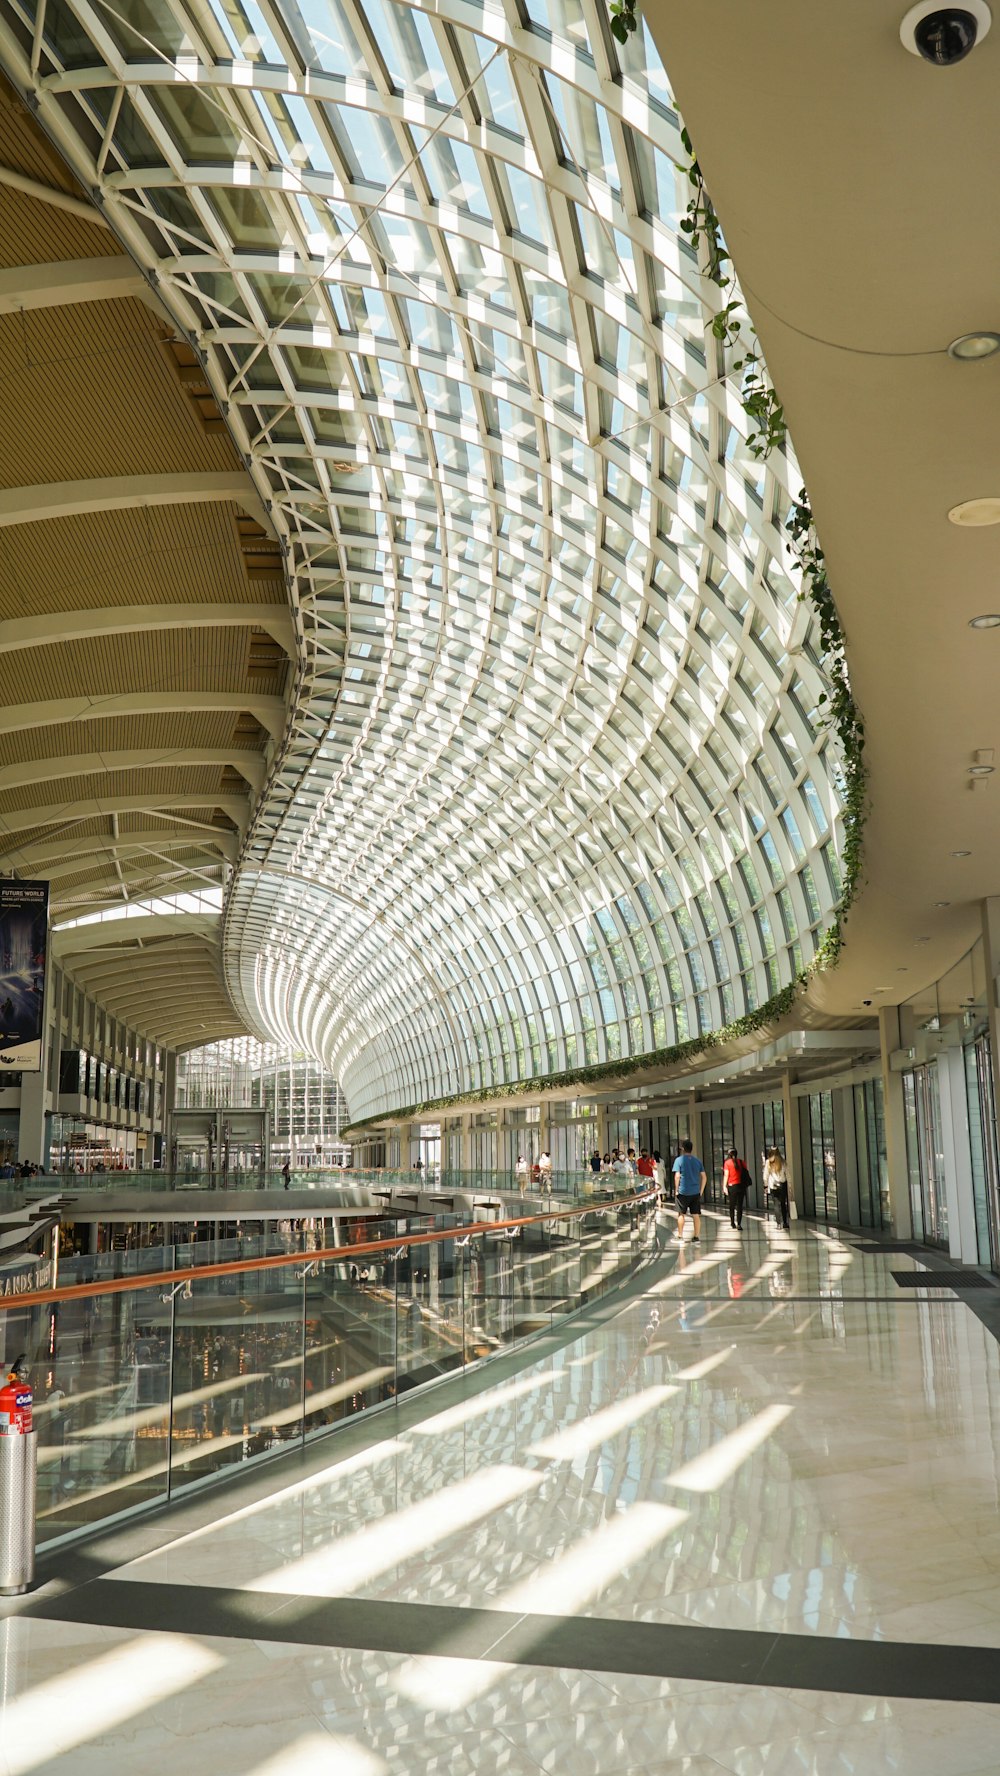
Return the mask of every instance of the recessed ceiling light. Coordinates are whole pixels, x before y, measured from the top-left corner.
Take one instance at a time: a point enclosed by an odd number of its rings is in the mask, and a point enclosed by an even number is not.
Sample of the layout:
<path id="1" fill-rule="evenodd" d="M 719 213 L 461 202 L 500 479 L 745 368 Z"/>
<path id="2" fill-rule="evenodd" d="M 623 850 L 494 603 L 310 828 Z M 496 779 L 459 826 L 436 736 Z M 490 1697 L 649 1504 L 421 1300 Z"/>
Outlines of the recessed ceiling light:
<path id="1" fill-rule="evenodd" d="M 956 858 L 965 858 L 971 856 L 971 851 L 960 849 L 952 851 L 951 855 Z"/>
<path id="2" fill-rule="evenodd" d="M 1000 614 L 994 613 L 986 613 L 969 620 L 968 627 L 979 630 L 986 630 L 1000 627 Z"/>
<path id="3" fill-rule="evenodd" d="M 914 942 L 919 945 L 929 943 L 931 938 L 925 936 L 917 938 Z"/>
<path id="4" fill-rule="evenodd" d="M 984 777 L 988 775 L 993 774 L 995 767 L 990 765 L 975 765 L 968 768 L 968 774 L 973 777 Z"/>
<path id="5" fill-rule="evenodd" d="M 908 967 L 905 965 L 899 965 L 896 970 L 898 972 L 908 972 Z"/>
<path id="6" fill-rule="evenodd" d="M 947 900 L 940 900 L 934 903 L 935 907 L 940 908 L 946 908 L 950 906 L 951 902 Z"/>
<path id="7" fill-rule="evenodd" d="M 960 527 L 981 527 L 1000 523 L 1000 496 L 987 496 L 961 502 L 948 510 L 948 518 L 954 524 Z"/>
<path id="8" fill-rule="evenodd" d="M 967 333 L 956 338 L 948 346 L 948 355 L 959 361 L 978 361 L 994 355 L 1000 348 L 1000 334 L 988 331 Z"/>

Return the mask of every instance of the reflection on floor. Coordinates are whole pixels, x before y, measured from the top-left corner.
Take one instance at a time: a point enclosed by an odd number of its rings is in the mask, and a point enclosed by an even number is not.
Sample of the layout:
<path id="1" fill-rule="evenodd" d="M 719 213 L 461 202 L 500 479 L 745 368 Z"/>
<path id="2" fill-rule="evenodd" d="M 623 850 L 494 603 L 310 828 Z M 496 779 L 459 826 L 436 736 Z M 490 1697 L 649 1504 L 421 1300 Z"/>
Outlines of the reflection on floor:
<path id="1" fill-rule="evenodd" d="M 919 1259 L 867 1252 L 800 1222 L 788 1234 L 748 1222 L 740 1236 L 706 1216 L 702 1243 L 651 1258 L 634 1292 L 577 1324 L 577 1336 L 383 1414 L 347 1447 L 345 1433 L 311 1452 L 309 1470 L 203 1500 L 137 1531 L 110 1533 L 0 1626 L 5 1693 L 0 1772 L 70 1770 L 77 1776 L 208 1770 L 215 1776 L 379 1776 L 382 1772 L 583 1776 L 645 1771 L 697 1776 L 903 1771 L 908 1776 L 968 1776 L 1000 1770 L 1000 1345 L 966 1302 L 946 1289 L 900 1290 L 891 1276 Z"/>

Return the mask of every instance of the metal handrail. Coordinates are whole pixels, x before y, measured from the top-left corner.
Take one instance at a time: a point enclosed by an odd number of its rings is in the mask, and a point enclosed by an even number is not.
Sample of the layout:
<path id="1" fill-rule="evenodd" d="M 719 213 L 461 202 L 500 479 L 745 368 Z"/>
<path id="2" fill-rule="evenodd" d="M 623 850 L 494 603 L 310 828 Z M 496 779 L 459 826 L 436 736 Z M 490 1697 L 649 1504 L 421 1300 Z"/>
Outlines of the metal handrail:
<path id="1" fill-rule="evenodd" d="M 626 1196 L 557 1208 L 543 1213 L 503 1220 L 461 1223 L 453 1227 L 401 1234 L 312 1251 L 224 1261 L 44 1290 L 28 1291 L 0 1299 L 0 1312 L 115 1293 L 140 1292 L 145 1289 L 213 1277 L 284 1268 L 308 1262 L 348 1262 L 355 1256 L 414 1246 L 424 1246 L 556 1220 L 561 1221 L 610 1209 L 622 1209 L 656 1196 L 655 1187 Z"/>

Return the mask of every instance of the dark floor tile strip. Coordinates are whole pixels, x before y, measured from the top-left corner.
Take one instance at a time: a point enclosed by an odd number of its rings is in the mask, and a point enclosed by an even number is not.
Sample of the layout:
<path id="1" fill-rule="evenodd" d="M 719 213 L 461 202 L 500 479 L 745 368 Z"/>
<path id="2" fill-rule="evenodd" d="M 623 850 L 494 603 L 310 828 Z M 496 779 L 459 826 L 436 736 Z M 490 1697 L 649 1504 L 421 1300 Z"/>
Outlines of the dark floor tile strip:
<path id="1" fill-rule="evenodd" d="M 123 1580 L 95 1580 L 69 1595 L 43 1599 L 23 1612 L 36 1619 L 327 1648 L 478 1659 L 484 1656 L 515 1664 L 827 1692 L 995 1704 L 1000 1696 L 1000 1648 L 885 1642 L 624 1621 L 596 1617 L 516 1616 L 499 1611 L 352 1598 L 321 1599 Z"/>

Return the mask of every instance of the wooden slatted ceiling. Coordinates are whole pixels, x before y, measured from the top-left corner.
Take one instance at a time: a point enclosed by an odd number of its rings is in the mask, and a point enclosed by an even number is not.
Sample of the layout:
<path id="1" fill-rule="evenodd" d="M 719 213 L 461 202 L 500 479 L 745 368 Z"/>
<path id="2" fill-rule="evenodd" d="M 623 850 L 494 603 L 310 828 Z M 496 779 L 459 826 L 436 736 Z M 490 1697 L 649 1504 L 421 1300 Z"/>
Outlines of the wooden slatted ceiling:
<path id="1" fill-rule="evenodd" d="M 46 522 L 0 529 L 0 621 L 46 611 L 103 608 L 140 602 L 137 563 L 142 560 L 141 603 L 283 601 L 281 576 L 248 577 L 239 541 L 238 508 L 222 502 L 83 514 Z"/>
<path id="2" fill-rule="evenodd" d="M 99 996 L 110 1009 L 133 1023 L 144 1018 L 147 1034 L 177 1040 L 178 1028 L 182 1033 L 180 1042 L 195 1045 L 211 1039 L 209 1031 L 223 1035 L 242 1033 L 242 1027 L 231 1008 L 222 983 L 217 951 L 204 941 L 192 938 L 140 948 L 138 940 L 121 946 L 122 954 L 127 956 L 130 964 L 127 985 L 108 981 L 105 960 L 88 962 L 84 951 L 73 972 L 80 983 Z M 190 1009 L 180 1012 L 172 1006 L 169 1027 L 165 1027 L 157 1011 L 157 1002 L 163 998 L 163 962 L 166 949 L 183 983 Z M 146 1008 L 141 1015 L 136 1006 Z"/>
<path id="3" fill-rule="evenodd" d="M 229 435 L 208 436 L 163 356 L 158 337 L 163 326 L 138 298 L 119 299 L 0 316 L 0 355 L 6 423 L 0 438 L 0 487 L 101 476 L 231 470 L 238 465 Z M 155 427 L 149 425 L 149 414 L 157 415 Z"/>
<path id="4" fill-rule="evenodd" d="M 189 766 L 173 758 L 187 748 L 230 749 L 235 744 L 260 760 L 269 738 L 248 711 L 101 716 L 102 696 L 178 690 L 281 695 L 288 676 L 287 663 L 268 635 L 250 627 L 131 632 L 0 653 L 0 700 L 8 706 L 82 696 L 93 699 L 94 719 L 0 735 L 0 766 L 8 775 L 23 764 L 26 776 L 0 790 L 0 853 L 23 852 L 22 873 L 51 873 L 53 911 L 62 917 L 226 880 L 227 866 L 198 822 L 232 838 L 236 828 L 216 804 L 222 794 L 246 796 L 245 782 L 230 766 Z M 240 462 L 226 431 L 208 430 L 164 341 L 162 320 L 138 298 L 115 298 L 0 317 L 0 488 L 121 476 L 236 471 Z M 0 530 L 0 621 L 60 611 L 167 603 L 245 603 L 282 598 L 284 583 L 272 546 L 247 548 L 248 516 L 234 505 L 221 503 L 88 514 Z M 136 1027 L 168 1043 L 205 1041 L 241 1029 L 222 984 L 218 942 L 178 939 L 171 954 L 195 1001 L 193 1009 L 159 1015 L 152 968 L 144 994 L 141 949 L 123 989 L 88 952 L 63 948 L 67 967 L 113 1011 L 119 1001 Z M 0 268 L 121 253 L 109 231 L 0 187 Z M 40 182 L 79 194 L 29 115 L 0 82 L 0 160 Z M 154 794 L 167 819 L 143 813 L 60 820 L 67 803 Z M 87 759 L 87 769 L 32 783 L 33 761 Z M 99 769 L 101 754 L 143 752 L 142 769 Z M 45 816 L 27 831 L 7 830 L 16 811 L 37 809 Z M 58 846 L 56 862 L 36 866 L 30 848 Z M 204 797 L 170 821 L 171 797 Z M 134 856 L 113 856 L 115 830 L 121 842 L 139 847 Z"/>
<path id="5" fill-rule="evenodd" d="M 0 703 L 15 704 L 82 696 L 93 697 L 99 706 L 101 696 L 137 691 L 176 690 L 241 692 L 259 690 L 272 694 L 275 675 L 249 673 L 250 631 L 244 628 L 200 629 L 122 633 L 0 655 Z"/>
<path id="6" fill-rule="evenodd" d="M 103 814 L 83 819 L 71 816 L 61 819 L 56 808 L 44 824 L 15 830 L 6 837 L 3 820 L 0 814 L 0 854 L 5 855 L 61 836 L 60 829 L 64 829 L 68 855 L 77 840 L 94 836 L 111 839 L 112 835 L 112 818 L 116 819 L 120 836 L 141 835 L 154 839 L 172 823 L 167 819 L 162 819 L 150 812 Z M 175 825 L 181 826 L 186 822 L 198 822 L 205 826 L 217 826 L 220 832 L 231 835 L 235 829 L 228 817 L 217 808 L 211 797 L 206 797 L 203 806 L 180 809 Z M 169 799 L 165 799 L 162 812 L 167 816 L 170 811 Z M 197 831 L 192 828 L 191 836 L 192 844 L 198 841 Z"/>
<path id="7" fill-rule="evenodd" d="M 102 772 L 75 777 L 64 777 L 49 782 L 26 784 L 7 790 L 0 790 L 0 815 L 51 803 L 55 819 L 58 806 L 93 797 L 117 798 L 137 794 L 162 797 L 164 806 L 170 806 L 170 796 L 204 795 L 206 806 L 221 794 L 242 794 L 243 782 L 242 778 L 232 788 L 226 781 L 226 768 L 218 765 L 143 770 L 141 775 L 131 772 Z M 95 785 L 94 776 L 100 774 L 100 783 Z"/>
<path id="8" fill-rule="evenodd" d="M 53 250 L 52 208 L 10 190 L 8 199 L 0 209 L 0 265 L 4 268 L 77 257 L 118 256 L 121 248 L 110 231 L 59 211 L 58 250 Z M 13 170 L 74 197 L 83 199 L 86 195 L 37 128 L 23 104 L 4 79 L 0 81 L 0 161 Z"/>
<path id="9" fill-rule="evenodd" d="M 246 719 L 225 711 L 204 713 L 148 714 L 104 718 L 0 735 L 0 767 L 38 759 L 132 750 L 148 752 L 152 761 L 168 763 L 175 752 L 197 746 L 216 748 L 235 745 L 252 757 L 259 756 L 264 742 L 263 732 L 255 722 L 245 732 L 241 731 Z"/>

